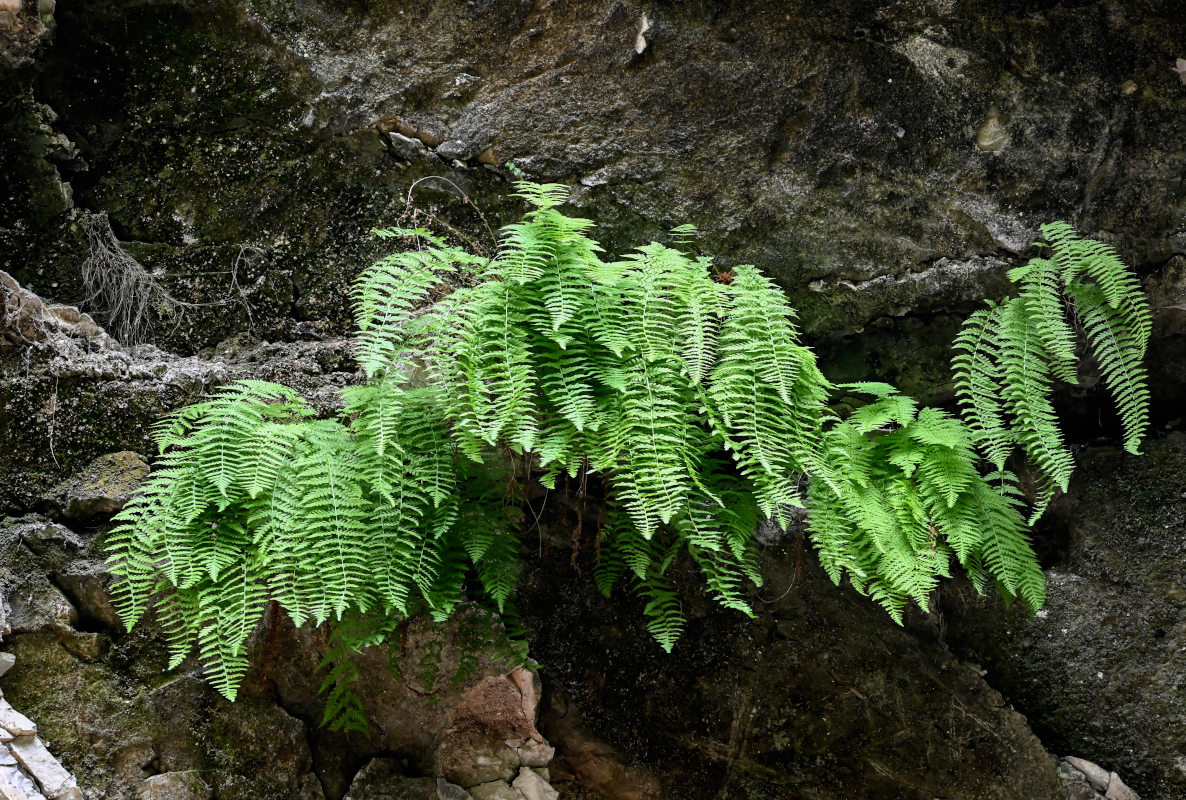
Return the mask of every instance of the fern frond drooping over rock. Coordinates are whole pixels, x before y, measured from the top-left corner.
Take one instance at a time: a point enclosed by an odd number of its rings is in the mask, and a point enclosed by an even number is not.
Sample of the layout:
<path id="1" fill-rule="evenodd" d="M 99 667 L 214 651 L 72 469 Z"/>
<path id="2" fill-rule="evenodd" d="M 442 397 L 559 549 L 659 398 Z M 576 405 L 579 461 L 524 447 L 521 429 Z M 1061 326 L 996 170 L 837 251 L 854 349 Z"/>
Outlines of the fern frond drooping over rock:
<path id="1" fill-rule="evenodd" d="M 1008 273 L 1020 287 L 1019 295 L 971 315 L 957 338 L 953 363 L 957 394 L 981 452 L 1000 470 L 1014 449 L 1019 447 L 1047 484 L 1065 491 L 1074 465 L 1049 398 L 1053 379 L 1077 383 L 1078 354 L 1082 342 L 1097 361 L 1104 381 L 1116 403 L 1124 431 L 1124 448 L 1136 455 L 1148 426 L 1149 391 L 1142 363 L 1151 331 L 1151 315 L 1137 280 L 1108 245 L 1078 237 L 1066 223 L 1050 223 L 1040 229 L 1049 242 L 1050 258 L 1036 258 Z M 1044 504 L 1041 498 L 1030 520 L 1040 514 Z"/>
<path id="2" fill-rule="evenodd" d="M 1021 451 L 1042 476 L 1045 494 L 1066 486 L 1073 465 L 1048 396 L 1054 380 L 1074 381 L 1081 338 L 1091 347 L 1120 409 L 1127 448 L 1135 453 L 1147 426 L 1148 395 L 1141 363 L 1150 323 L 1136 284 L 1111 251 L 1058 225 L 1044 227 L 1053 253 L 1013 272 L 1020 294 L 973 314 L 956 340 L 954 370 L 963 417 L 919 405 L 884 383 L 832 385 L 822 375 L 779 288 L 752 266 L 737 266 L 721 281 L 708 258 L 683 252 L 690 230 L 681 226 L 671 246 L 653 242 L 617 260 L 604 259 L 587 220 L 564 216 L 565 187 L 522 182 L 517 193 L 532 206 L 522 221 L 504 228 L 497 257 L 479 258 L 422 229 L 378 231 L 408 246 L 362 271 L 352 294 L 359 331 L 354 350 L 366 382 L 343 390 L 344 410 L 339 419 L 320 419 L 290 388 L 256 381 L 239 382 L 174 415 L 155 429 L 161 457 L 139 495 L 118 515 L 108 543 L 116 604 L 131 627 L 157 597 L 175 665 L 195 649 L 218 689 L 232 699 L 247 668 L 246 642 L 269 601 L 279 604 L 297 623 L 340 620 L 327 686 L 334 724 L 357 725 L 360 708 L 347 693 L 354 672 L 338 656 L 395 630 L 374 620 L 398 620 L 423 611 L 443 620 L 463 599 L 468 580 L 504 611 L 519 579 L 523 520 L 518 483 L 600 480 L 608 492 L 597 538 L 595 582 L 604 593 L 626 580 L 643 600 L 648 630 L 669 650 L 685 628 L 681 582 L 691 566 L 721 605 L 751 615 L 748 585 L 758 583 L 756 526 L 764 518 L 786 526 L 795 507 L 807 507 L 809 534 L 829 575 L 871 596 L 899 621 L 910 602 L 925 607 L 930 594 L 958 563 L 982 589 L 992 582 L 1034 610 L 1044 602 L 1044 580 L 1027 537 L 1024 495 L 1009 463 Z M 827 404 L 838 390 L 868 399 L 844 419 Z"/>

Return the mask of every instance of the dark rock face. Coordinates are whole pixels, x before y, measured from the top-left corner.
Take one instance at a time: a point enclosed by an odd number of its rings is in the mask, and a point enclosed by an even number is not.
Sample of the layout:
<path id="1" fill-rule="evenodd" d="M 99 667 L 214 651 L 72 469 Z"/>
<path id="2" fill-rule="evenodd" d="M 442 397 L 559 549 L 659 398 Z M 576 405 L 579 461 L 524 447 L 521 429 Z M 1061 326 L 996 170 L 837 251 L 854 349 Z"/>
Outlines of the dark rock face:
<path id="1" fill-rule="evenodd" d="M 1032 620 L 966 591 L 949 590 L 944 602 L 947 639 L 956 652 L 987 669 L 986 680 L 1022 710 L 1046 745 L 1060 754 L 1083 755 L 1118 774 L 1144 798 L 1168 798 L 1186 795 L 1186 765 L 1181 750 L 1186 733 L 1186 697 L 1182 692 L 1182 648 L 1186 646 L 1186 586 L 1182 572 L 1186 557 L 1186 504 L 1181 477 L 1186 471 L 1186 436 L 1176 432 L 1165 439 L 1148 443 L 1140 459 L 1108 448 L 1086 451 L 1069 493 L 1059 503 L 1041 538 L 1050 549 L 1049 605 Z"/>
<path id="2" fill-rule="evenodd" d="M 0 463 L 0 512 L 17 512 L 37 507 L 53 507 L 70 517 L 112 512 L 121 504 L 119 486 L 138 474 L 131 453 L 154 454 L 151 427 L 166 413 L 196 400 L 219 384 L 244 378 L 281 381 L 304 391 L 314 407 L 326 412 L 339 402 L 335 389 L 358 380 L 346 340 L 277 344 L 260 343 L 247 335 L 229 339 L 207 353 L 211 359 L 181 358 L 148 345 L 126 349 L 76 308 L 50 305 L 0 271 L 0 298 L 7 300 L 0 324 L 0 444 L 6 457 Z M 113 463 L 92 463 L 97 456 Z"/>
<path id="3" fill-rule="evenodd" d="M 754 621 L 717 610 L 700 592 L 685 594 L 682 607 L 693 619 L 670 656 L 648 639 L 634 603 L 602 601 L 589 578 L 577 579 L 568 566 L 567 541 L 555 540 L 558 556 L 537 574 L 534 589 L 523 598 L 534 656 L 542 662 L 549 703 L 540 728 L 558 747 L 559 764 L 612 798 L 837 798 L 1061 798 L 1054 761 L 999 694 L 986 686 L 975 669 L 954 659 L 925 626 L 906 632 L 853 592 L 835 588 L 808 557 L 797 566 L 798 543 L 769 551 Z M 589 751 L 600 752 L 601 764 L 592 763 Z M 694 578 L 677 569 L 675 580 Z"/>
<path id="4" fill-rule="evenodd" d="M 4 688 L 38 718 L 91 793 L 112 798 L 166 788 L 219 798 L 340 797 L 354 781 L 362 797 L 441 792 L 433 776 L 444 747 L 493 740 L 483 725 L 448 729 L 458 705 L 409 706 L 380 652 L 364 657 L 367 712 L 381 733 L 373 743 L 313 729 L 324 705 L 315 693 L 324 645 L 308 632 L 282 631 L 240 703 L 230 707 L 185 669 L 167 676 L 154 633 L 121 634 L 107 595 L 94 506 L 63 528 L 70 497 L 94 458 L 127 451 L 151 456 L 150 426 L 164 414 L 237 377 L 284 380 L 331 412 L 337 388 L 358 379 L 345 339 L 350 280 L 383 249 L 364 231 L 399 220 L 415 180 L 415 202 L 489 249 L 492 229 L 518 215 L 502 164 L 512 160 L 529 178 L 565 182 L 613 255 L 690 221 L 724 265 L 751 261 L 779 279 L 837 380 L 886 379 L 921 397 L 946 397 L 948 342 L 966 310 L 1006 291 L 1005 270 L 1053 217 L 1112 240 L 1146 279 L 1157 314 L 1152 367 L 1157 422 L 1173 422 L 1186 402 L 1186 201 L 1179 181 L 1186 165 L 1186 87 L 1180 76 L 1186 25 L 1178 0 L 998 3 L 970 0 L 700 2 L 287 0 L 39 3 L 0 1 L 0 267 L 4 317 L 0 348 L 0 513 L 22 516 L 2 528 L 20 544 L 5 551 L 3 613 L 19 663 Z M 949 642 L 987 667 L 993 690 L 920 627 L 906 633 L 817 574 L 809 555 L 772 554 L 769 587 L 794 586 L 750 623 L 687 600 L 694 624 L 672 658 L 652 649 L 633 608 L 603 602 L 562 563 L 545 561 L 523 604 L 552 695 L 541 729 L 557 745 L 571 797 L 665 797 L 1058 797 L 1054 763 L 995 689 L 1028 714 L 1048 748 L 1114 769 L 1147 798 L 1182 794 L 1182 716 L 1177 704 L 1175 544 L 1177 502 L 1166 478 L 1182 469 L 1172 440 L 1146 468 L 1096 460 L 1057 524 L 1038 534 L 1053 567 L 1049 615 L 1028 622 L 955 592 L 944 617 Z M 97 324 L 111 308 L 81 278 L 98 220 L 115 236 L 117 263 L 136 263 L 177 302 L 149 309 L 148 346 L 114 341 Z M 1100 402 L 1089 382 L 1059 399 L 1078 432 L 1099 430 Z M 488 772 L 451 772 L 493 798 L 512 794 L 509 753 Z M 1124 484 L 1161 487 L 1120 500 L 1105 491 Z M 520 770 L 538 766 L 529 742 L 514 749 Z"/>
<path id="5" fill-rule="evenodd" d="M 972 0 L 871 5 L 859 2 L 638 5 L 620 2 L 385 3 L 302 0 L 215 3 L 83 4 L 61 9 L 56 41 L 13 112 L 0 153 L 16 200 L 0 213 L 0 266 L 45 296 L 80 301 L 77 266 L 87 251 L 72 214 L 105 211 L 121 241 L 180 299 L 205 304 L 157 325 L 154 340 L 192 351 L 247 326 L 268 340 L 347 327 L 347 282 L 377 250 L 364 231 L 398 218 L 412 180 L 436 172 L 450 180 L 421 185 L 419 200 L 485 240 L 484 226 L 450 192 L 474 196 L 494 226 L 514 215 L 498 165 L 512 159 L 530 177 L 573 185 L 576 208 L 598 220 L 610 252 L 620 252 L 685 221 L 704 230 L 703 249 L 730 263 L 751 261 L 778 277 L 818 337 L 852 333 L 881 318 L 922 318 L 966 309 L 1004 290 L 1004 264 L 1034 239 L 1040 221 L 1067 217 L 1088 233 L 1104 232 L 1145 273 L 1184 249 L 1176 175 L 1183 170 L 1185 89 L 1174 70 L 1173 49 L 1186 35 L 1175 0 L 1133 6 L 1099 2 L 1017 9 Z M 916 390 L 934 382 L 889 354 L 886 376 Z M 649 25 L 642 53 L 635 52 L 644 11 Z M 927 326 L 910 338 L 915 344 L 936 333 Z"/>
<path id="6" fill-rule="evenodd" d="M 56 4 L 54 0 L 4 0 L 0 5 L 0 80 L 8 77 L 11 72 L 27 67 L 34 63 L 38 50 L 51 35 L 54 27 L 54 10 Z"/>

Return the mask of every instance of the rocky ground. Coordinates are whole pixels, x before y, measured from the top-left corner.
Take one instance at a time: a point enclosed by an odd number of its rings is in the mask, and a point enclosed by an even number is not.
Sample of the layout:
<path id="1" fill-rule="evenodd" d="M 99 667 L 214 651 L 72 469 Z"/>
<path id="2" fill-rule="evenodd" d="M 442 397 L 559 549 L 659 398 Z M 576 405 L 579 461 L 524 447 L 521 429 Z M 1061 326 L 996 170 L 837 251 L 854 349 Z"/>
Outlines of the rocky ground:
<path id="1" fill-rule="evenodd" d="M 781 797 L 1124 798 L 1125 783 L 1147 800 L 1186 796 L 1180 614 L 1183 589 L 1180 410 L 1186 402 L 1186 240 L 1185 17 L 1174 0 L 1017 3 L 935 0 L 642 4 L 617 0 L 487 0 L 395 3 L 388 0 L 169 0 L 153 3 L 0 1 L 0 389 L 0 582 L 6 599 L 4 648 L 18 659 L 0 686 L 89 797 L 546 798 L 552 784 L 571 797 Z M 515 217 L 507 160 L 533 179 L 564 181 L 612 253 L 690 221 L 705 253 L 761 266 L 785 287 L 832 378 L 889 380 L 928 400 L 949 398 L 948 343 L 964 313 L 1007 287 L 1003 272 L 1029 250 L 1040 222 L 1060 218 L 1114 243 L 1143 278 L 1157 314 L 1150 366 L 1157 434 L 1141 460 L 1108 449 L 1109 416 L 1090 375 L 1058 403 L 1083 451 L 1084 469 L 1037 536 L 1052 591 L 1045 615 L 1030 620 L 952 585 L 931 615 L 898 629 L 860 598 L 830 586 L 794 532 L 769 543 L 758 621 L 735 619 L 688 595 L 692 630 L 671 658 L 651 649 L 630 603 L 600 601 L 559 520 L 533 541 L 521 610 L 543 683 L 538 730 L 522 702 L 532 692 L 491 662 L 442 700 L 428 704 L 376 655 L 366 665 L 371 739 L 321 730 L 316 665 L 327 646 L 322 635 L 272 621 L 258 638 L 259 666 L 234 707 L 198 681 L 196 664 L 167 674 L 153 627 L 126 635 L 106 602 L 101 539 L 107 519 L 151 462 L 150 426 L 164 414 L 239 376 L 283 380 L 331 413 L 338 388 L 358 379 L 348 350 L 350 280 L 382 247 L 366 230 L 434 213 L 480 247 L 493 247 L 491 230 Z M 557 749 L 547 761 L 532 731 Z"/>

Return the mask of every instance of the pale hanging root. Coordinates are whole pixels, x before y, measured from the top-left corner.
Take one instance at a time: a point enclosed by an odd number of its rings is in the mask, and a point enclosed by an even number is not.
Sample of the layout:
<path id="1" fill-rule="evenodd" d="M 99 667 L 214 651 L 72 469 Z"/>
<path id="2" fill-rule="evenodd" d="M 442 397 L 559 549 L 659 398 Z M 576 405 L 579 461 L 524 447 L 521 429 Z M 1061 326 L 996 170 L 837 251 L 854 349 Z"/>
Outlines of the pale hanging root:
<path id="1" fill-rule="evenodd" d="M 231 293 L 223 300 L 210 303 L 188 303 L 173 297 L 151 273 L 121 246 L 112 229 L 107 213 L 83 214 L 81 223 L 89 245 L 89 255 L 81 266 L 81 276 L 87 296 L 85 302 L 100 309 L 109 333 L 124 344 L 140 344 L 148 330 L 152 314 L 162 318 L 172 317 L 179 325 L 186 310 L 200 307 L 225 305 L 233 301 L 244 302 L 250 322 L 252 314 L 245 298 L 246 291 L 238 284 L 237 272 L 245 252 L 258 253 L 258 248 L 241 247 L 231 270 Z"/>

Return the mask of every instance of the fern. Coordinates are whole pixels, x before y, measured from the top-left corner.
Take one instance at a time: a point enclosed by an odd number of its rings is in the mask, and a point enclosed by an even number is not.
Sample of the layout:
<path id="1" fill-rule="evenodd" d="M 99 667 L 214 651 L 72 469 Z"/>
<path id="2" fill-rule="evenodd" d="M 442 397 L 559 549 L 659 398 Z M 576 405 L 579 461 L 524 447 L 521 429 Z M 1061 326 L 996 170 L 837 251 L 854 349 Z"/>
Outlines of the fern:
<path id="1" fill-rule="evenodd" d="M 911 603 L 922 607 L 957 563 L 981 590 L 992 583 L 1033 610 L 1044 601 L 1043 577 L 1027 537 L 1026 510 L 1034 520 L 1056 488 L 1066 488 L 1073 464 L 1049 398 L 1054 381 L 1075 381 L 1080 351 L 1089 348 L 1120 410 L 1127 448 L 1135 453 L 1147 428 L 1148 396 L 1141 361 L 1149 334 L 1148 313 L 1136 282 L 1108 247 L 1077 238 L 1065 224 L 1044 227 L 1052 252 L 1010 272 L 1019 293 L 972 315 L 956 340 L 953 370 L 962 417 L 919 404 L 885 383 L 831 385 L 820 372 L 778 287 L 752 266 L 736 266 L 725 278 L 707 258 L 682 251 L 695 231 L 686 225 L 672 231 L 676 247 L 652 243 L 616 260 L 603 259 L 589 221 L 562 214 L 565 187 L 521 182 L 516 193 L 532 207 L 522 221 L 504 228 L 497 257 L 480 259 L 423 230 L 378 230 L 407 247 L 362 271 L 352 294 L 359 331 L 354 351 L 366 381 L 344 390 L 341 417 L 320 420 L 293 390 L 255 380 L 231 384 L 155 427 L 161 455 L 153 474 L 119 516 L 107 542 L 115 603 L 131 628 L 157 598 L 174 667 L 195 650 L 219 691 L 232 698 L 247 668 L 246 642 L 269 601 L 298 622 L 336 622 L 326 669 L 327 725 L 362 730 L 366 715 L 348 688 L 357 675 L 349 653 L 391 640 L 398 623 L 419 612 L 446 619 L 476 586 L 505 615 L 521 570 L 521 481 L 531 477 L 553 487 L 563 474 L 606 487 L 605 520 L 596 535 L 596 586 L 607 596 L 619 582 L 633 583 L 653 638 L 670 651 L 684 629 L 682 577 L 697 571 L 717 603 L 750 616 L 749 586 L 760 583 L 755 528 L 764 517 L 786 525 L 793 507 L 807 505 L 809 534 L 830 577 L 866 593 L 900 622 Z M 1038 471 L 1040 496 L 1029 510 L 1009 462 L 1022 456 Z M 868 398 L 845 417 L 827 403 L 837 390 Z M 437 679 L 429 658 L 425 680 Z"/>
<path id="2" fill-rule="evenodd" d="M 1073 459 L 1063 440 L 1049 396 L 1053 379 L 1077 383 L 1077 354 L 1084 345 L 1095 358 L 1117 405 L 1125 434 L 1124 447 L 1135 454 L 1147 429 L 1149 395 L 1142 363 L 1151 329 L 1150 313 L 1137 280 L 1107 244 L 1079 238 L 1065 222 L 1041 226 L 1052 258 L 1036 258 L 1010 272 L 1010 278 L 1021 286 L 1019 295 L 972 315 L 957 338 L 953 363 L 957 394 L 983 454 L 1000 470 L 1016 447 L 1021 449 L 1047 485 L 1032 512 L 1031 522 L 1040 515 L 1055 486 L 1065 491 L 1073 468 Z"/>

